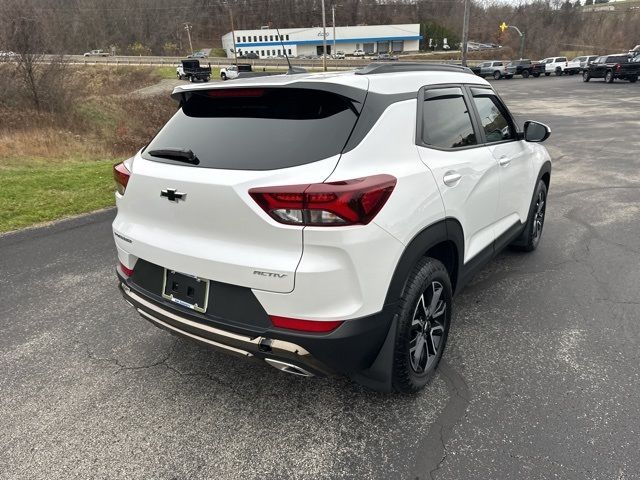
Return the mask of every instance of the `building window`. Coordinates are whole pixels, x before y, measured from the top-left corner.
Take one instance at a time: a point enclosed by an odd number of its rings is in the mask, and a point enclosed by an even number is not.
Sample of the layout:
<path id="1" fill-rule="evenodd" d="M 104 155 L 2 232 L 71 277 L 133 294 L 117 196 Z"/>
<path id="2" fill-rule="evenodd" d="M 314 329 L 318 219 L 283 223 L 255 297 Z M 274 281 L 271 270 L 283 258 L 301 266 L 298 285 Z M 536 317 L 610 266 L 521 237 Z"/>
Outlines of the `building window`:
<path id="1" fill-rule="evenodd" d="M 242 38 L 243 43 L 244 42 L 246 42 L 246 38 L 244 35 Z"/>
<path id="2" fill-rule="evenodd" d="M 236 43 L 240 43 L 241 41 L 241 37 L 237 37 L 236 42 Z"/>
<path id="3" fill-rule="evenodd" d="M 393 41 L 391 42 L 392 48 L 392 52 L 402 52 L 404 49 L 404 42 L 401 40 L 397 41 Z"/>
<path id="4" fill-rule="evenodd" d="M 286 38 L 287 42 L 289 40 L 289 36 L 287 33 Z"/>
<path id="5" fill-rule="evenodd" d="M 257 36 L 254 36 L 253 38 L 254 42 L 257 42 Z"/>
<path id="6" fill-rule="evenodd" d="M 274 50 L 272 50 L 272 56 L 275 56 L 276 55 L 276 51 Z"/>
<path id="7" fill-rule="evenodd" d="M 259 36 L 259 41 L 262 42 L 262 36 Z"/>
<path id="8" fill-rule="evenodd" d="M 278 49 L 278 55 L 281 55 L 281 51 L 282 50 Z"/>
<path id="9" fill-rule="evenodd" d="M 265 56 L 264 50 L 261 50 L 261 56 Z"/>
<path id="10" fill-rule="evenodd" d="M 288 49 L 288 55 L 291 55 L 292 54 L 291 49 Z"/>
<path id="11" fill-rule="evenodd" d="M 273 41 L 273 35 L 270 35 L 270 41 Z"/>

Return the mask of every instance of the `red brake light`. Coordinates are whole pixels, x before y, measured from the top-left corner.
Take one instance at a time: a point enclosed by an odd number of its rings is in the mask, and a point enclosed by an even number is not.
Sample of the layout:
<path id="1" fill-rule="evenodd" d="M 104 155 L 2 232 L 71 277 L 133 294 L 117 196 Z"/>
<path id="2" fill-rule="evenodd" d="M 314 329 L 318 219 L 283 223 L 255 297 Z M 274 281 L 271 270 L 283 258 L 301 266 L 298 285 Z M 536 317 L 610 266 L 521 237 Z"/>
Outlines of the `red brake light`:
<path id="1" fill-rule="evenodd" d="M 122 273 L 127 277 L 133 276 L 134 270 L 127 267 L 121 262 L 119 262 L 119 266 Z"/>
<path id="2" fill-rule="evenodd" d="M 344 321 L 322 321 L 304 320 L 275 316 L 270 316 L 271 322 L 275 327 L 307 332 L 322 333 L 330 332 L 338 328 Z"/>
<path id="3" fill-rule="evenodd" d="M 368 224 L 382 208 L 391 194 L 397 182 L 393 176 L 381 174 L 368 177 L 337 182 L 254 188 L 249 190 L 249 194 L 272 218 L 281 223 L 293 225 L 316 226 L 340 226 L 362 224 Z"/>
<path id="4" fill-rule="evenodd" d="M 119 163 L 113 166 L 113 174 L 116 185 L 116 189 L 119 194 L 124 195 L 131 173 L 125 166 L 124 163 Z"/>
<path id="5" fill-rule="evenodd" d="M 620 70 L 621 68 L 621 64 L 616 64 L 615 66 L 616 70 Z"/>
<path id="6" fill-rule="evenodd" d="M 264 89 L 258 88 L 236 88 L 234 89 L 214 89 L 208 91 L 208 96 L 216 98 L 232 98 L 255 97 L 260 97 L 264 95 Z"/>

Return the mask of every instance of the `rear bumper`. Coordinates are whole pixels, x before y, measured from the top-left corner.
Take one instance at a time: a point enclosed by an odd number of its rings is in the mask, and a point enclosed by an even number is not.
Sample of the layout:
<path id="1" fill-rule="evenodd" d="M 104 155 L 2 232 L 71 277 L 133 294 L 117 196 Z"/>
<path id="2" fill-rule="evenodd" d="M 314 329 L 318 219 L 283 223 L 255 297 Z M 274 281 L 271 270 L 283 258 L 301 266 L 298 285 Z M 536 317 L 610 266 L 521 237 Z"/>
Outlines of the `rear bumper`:
<path id="1" fill-rule="evenodd" d="M 376 314 L 346 321 L 334 331 L 327 334 L 316 334 L 296 332 L 277 328 L 254 325 L 249 321 L 241 326 L 231 324 L 223 319 L 215 320 L 169 302 L 140 288 L 118 273 L 121 293 L 125 299 L 145 319 L 153 324 L 174 334 L 204 343 L 215 349 L 238 356 L 263 360 L 279 369 L 285 364 L 297 367 L 298 372 L 287 371 L 301 375 L 329 376 L 339 374 L 354 377 L 370 367 L 377 357 L 390 329 L 393 305 Z M 229 304 L 225 310 L 234 306 Z"/>

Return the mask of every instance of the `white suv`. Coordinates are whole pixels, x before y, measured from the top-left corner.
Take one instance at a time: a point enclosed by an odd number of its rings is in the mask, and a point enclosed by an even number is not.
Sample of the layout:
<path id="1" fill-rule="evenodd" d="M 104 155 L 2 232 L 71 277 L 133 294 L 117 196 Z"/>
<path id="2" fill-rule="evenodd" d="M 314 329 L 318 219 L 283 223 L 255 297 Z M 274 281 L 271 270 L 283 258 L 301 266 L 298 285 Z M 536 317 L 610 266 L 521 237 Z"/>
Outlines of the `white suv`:
<path id="1" fill-rule="evenodd" d="M 171 95 L 181 104 L 179 110 L 144 149 L 114 168 L 118 214 L 112 226 L 119 260 L 117 271 L 123 296 L 143 317 L 159 327 L 237 355 L 262 360 L 283 371 L 301 376 L 343 374 L 375 390 L 416 392 L 430 380 L 444 350 L 452 316 L 452 298 L 479 268 L 506 245 L 535 250 L 542 233 L 551 165 L 547 150 L 539 144 L 551 133 L 545 125 L 527 121 L 522 131 L 490 84 L 461 66 L 377 64 L 352 72 L 268 76 L 221 83 L 178 86 Z"/>

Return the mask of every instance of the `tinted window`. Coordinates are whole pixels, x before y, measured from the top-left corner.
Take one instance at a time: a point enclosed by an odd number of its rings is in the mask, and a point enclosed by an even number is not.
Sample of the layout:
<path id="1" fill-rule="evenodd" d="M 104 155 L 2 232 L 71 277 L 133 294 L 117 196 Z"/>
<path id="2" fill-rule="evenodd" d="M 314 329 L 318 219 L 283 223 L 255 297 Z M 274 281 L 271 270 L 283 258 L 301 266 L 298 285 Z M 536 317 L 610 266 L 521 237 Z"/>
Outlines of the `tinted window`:
<path id="1" fill-rule="evenodd" d="M 462 96 L 450 96 L 426 99 L 424 103 L 422 127 L 422 139 L 425 144 L 443 148 L 457 148 L 477 144 L 476 137 L 472 125 L 468 109 Z"/>
<path id="2" fill-rule="evenodd" d="M 480 121 L 485 133 L 486 141 L 490 143 L 513 139 L 515 136 L 510 123 L 507 118 L 504 108 L 495 96 L 475 96 L 474 101 L 479 115 Z"/>
<path id="3" fill-rule="evenodd" d="M 350 101 L 342 96 L 318 90 L 283 88 L 248 88 L 244 89 L 222 89 L 194 92 L 146 148 L 143 157 L 149 160 L 170 163 L 175 161 L 150 156 L 149 151 L 167 149 L 189 149 L 200 159 L 199 167 L 244 170 L 268 170 L 306 164 L 333 156 L 341 152 L 357 120 L 357 116 Z"/>
<path id="4" fill-rule="evenodd" d="M 629 61 L 629 57 L 628 56 L 624 56 L 618 55 L 620 56 L 611 56 L 607 57 L 606 62 L 607 63 L 625 63 Z"/>

